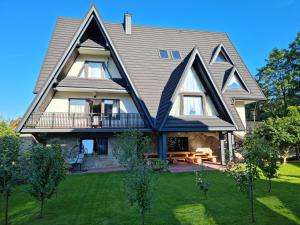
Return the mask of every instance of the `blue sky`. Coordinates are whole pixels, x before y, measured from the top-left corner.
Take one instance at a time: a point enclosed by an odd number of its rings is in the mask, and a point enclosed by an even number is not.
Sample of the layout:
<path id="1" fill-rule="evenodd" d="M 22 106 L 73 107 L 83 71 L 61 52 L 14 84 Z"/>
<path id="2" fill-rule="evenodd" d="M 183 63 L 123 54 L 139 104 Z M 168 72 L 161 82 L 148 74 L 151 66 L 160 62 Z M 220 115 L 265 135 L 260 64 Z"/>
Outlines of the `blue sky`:
<path id="1" fill-rule="evenodd" d="M 167 0 L 95 0 L 94 2 L 105 21 L 121 22 L 125 11 L 133 12 L 133 23 L 147 25 L 215 31 L 223 31 L 227 32 L 252 74 L 256 74 L 256 69 L 264 65 L 264 61 L 273 47 L 282 48 L 287 47 L 289 43 L 293 41 L 297 32 L 300 32 L 300 0 L 254 0 L 250 1 L 232 0 L 217 0 L 213 1 L 187 0 L 183 1 Z M 92 1 L 66 0 L 37 1 L 23 0 L 0 0 L 0 26 L 1 30 L 0 41 L 1 45 L 0 58 L 0 69 L 1 82 L 0 97 L 0 115 L 6 118 L 15 118 L 23 115 L 34 96 L 32 92 L 57 18 L 59 16 L 82 18 L 88 9 Z"/>

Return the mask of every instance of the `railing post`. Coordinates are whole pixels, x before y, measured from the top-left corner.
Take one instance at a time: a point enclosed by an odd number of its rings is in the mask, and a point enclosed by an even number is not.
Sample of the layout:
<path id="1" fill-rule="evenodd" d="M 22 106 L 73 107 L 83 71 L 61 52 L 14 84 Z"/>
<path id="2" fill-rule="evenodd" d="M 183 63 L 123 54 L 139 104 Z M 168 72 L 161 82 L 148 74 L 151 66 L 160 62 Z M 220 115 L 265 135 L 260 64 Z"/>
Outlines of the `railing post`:
<path id="1" fill-rule="evenodd" d="M 109 113 L 109 128 L 111 128 L 111 123 L 112 115 L 113 114 Z"/>
<path id="2" fill-rule="evenodd" d="M 126 113 L 126 128 L 129 128 L 128 121 L 128 119 L 129 113 Z"/>
<path id="3" fill-rule="evenodd" d="M 52 129 L 54 127 L 54 123 L 55 113 L 52 113 Z"/>

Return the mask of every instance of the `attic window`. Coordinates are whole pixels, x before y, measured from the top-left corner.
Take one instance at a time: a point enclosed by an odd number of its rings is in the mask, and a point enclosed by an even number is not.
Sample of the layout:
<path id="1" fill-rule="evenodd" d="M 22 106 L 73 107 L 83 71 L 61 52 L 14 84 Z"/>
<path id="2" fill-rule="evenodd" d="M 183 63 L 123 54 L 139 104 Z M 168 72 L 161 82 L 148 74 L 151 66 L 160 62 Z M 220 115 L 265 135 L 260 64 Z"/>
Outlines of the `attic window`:
<path id="1" fill-rule="evenodd" d="M 181 56 L 179 51 L 178 50 L 175 50 L 171 51 L 171 52 L 173 60 L 174 59 L 181 59 Z"/>
<path id="2" fill-rule="evenodd" d="M 104 62 L 92 61 L 86 61 L 83 66 L 79 74 L 79 77 L 82 78 L 103 79 L 108 79 L 110 78 Z"/>
<path id="3" fill-rule="evenodd" d="M 162 59 L 168 59 L 169 57 L 168 51 L 166 50 L 159 50 L 159 54 Z"/>
<path id="4" fill-rule="evenodd" d="M 241 85 L 237 77 L 236 76 L 235 74 L 234 76 L 232 76 L 229 82 L 227 87 L 230 89 L 240 89 L 241 87 Z"/>
<path id="5" fill-rule="evenodd" d="M 228 61 L 222 52 L 220 52 L 215 61 L 215 62 L 219 63 L 228 62 Z"/>

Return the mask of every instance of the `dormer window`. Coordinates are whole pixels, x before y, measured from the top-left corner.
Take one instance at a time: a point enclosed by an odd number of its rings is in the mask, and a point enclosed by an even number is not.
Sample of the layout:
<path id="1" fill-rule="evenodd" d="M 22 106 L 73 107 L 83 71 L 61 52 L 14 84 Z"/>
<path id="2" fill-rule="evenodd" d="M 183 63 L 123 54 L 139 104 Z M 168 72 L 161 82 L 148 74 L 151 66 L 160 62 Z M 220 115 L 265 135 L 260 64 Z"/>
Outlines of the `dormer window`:
<path id="1" fill-rule="evenodd" d="M 213 55 L 211 59 L 210 64 L 217 63 L 229 63 L 233 65 L 233 63 L 226 50 L 223 44 L 221 43 L 215 50 L 213 53 Z"/>
<path id="2" fill-rule="evenodd" d="M 228 62 L 228 61 L 222 52 L 220 52 L 215 61 L 217 63 L 221 63 Z"/>
<path id="3" fill-rule="evenodd" d="M 104 62 L 90 61 L 86 61 L 79 74 L 79 77 L 82 78 L 101 79 L 109 79 L 109 75 Z"/>
<path id="4" fill-rule="evenodd" d="M 240 89 L 241 87 L 241 85 L 236 76 L 237 75 L 233 75 L 228 83 L 228 86 L 226 86 L 230 89 Z"/>
<path id="5" fill-rule="evenodd" d="M 169 57 L 168 51 L 166 50 L 159 50 L 159 52 L 160 58 L 164 59 L 168 59 Z"/>

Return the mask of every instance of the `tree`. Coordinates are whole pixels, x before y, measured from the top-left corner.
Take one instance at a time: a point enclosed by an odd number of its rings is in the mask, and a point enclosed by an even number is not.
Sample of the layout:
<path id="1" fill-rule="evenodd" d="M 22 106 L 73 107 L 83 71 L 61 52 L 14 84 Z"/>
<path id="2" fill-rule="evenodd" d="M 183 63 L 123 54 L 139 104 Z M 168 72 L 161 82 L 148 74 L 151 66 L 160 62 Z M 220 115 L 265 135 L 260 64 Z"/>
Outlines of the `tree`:
<path id="1" fill-rule="evenodd" d="M 278 164 L 277 163 L 279 159 L 279 152 L 277 148 L 273 145 L 266 141 L 263 149 L 261 149 L 261 159 L 259 164 L 259 168 L 262 172 L 264 176 L 268 179 L 268 186 L 269 184 L 268 192 L 271 192 L 272 182 L 271 184 L 271 179 L 277 177 L 277 172 L 279 168 Z"/>
<path id="2" fill-rule="evenodd" d="M 0 121 L 0 193 L 4 195 L 5 201 L 5 224 L 8 225 L 9 198 L 12 194 L 16 185 L 20 182 L 19 171 L 20 147 L 19 149 L 20 142 L 19 138 L 8 123 L 4 121 Z"/>
<path id="3" fill-rule="evenodd" d="M 162 161 L 158 160 L 152 162 L 145 159 L 144 154 L 145 153 L 150 151 L 151 141 L 148 136 L 144 136 L 141 132 L 134 130 L 130 130 L 115 136 L 119 139 L 117 143 L 114 148 L 114 154 L 117 158 L 120 164 L 124 166 L 127 170 L 127 173 L 124 174 L 123 181 L 125 191 L 127 195 L 128 200 L 132 207 L 134 205 L 137 207 L 141 217 L 141 224 L 145 224 L 145 216 L 146 212 L 150 210 L 152 204 L 155 184 L 157 172 L 163 171 L 166 167 L 166 163 Z"/>
<path id="4" fill-rule="evenodd" d="M 300 143 L 300 106 L 296 107 L 289 107 L 288 110 L 287 116 L 283 117 L 268 118 L 267 120 L 263 122 L 261 126 L 254 131 L 257 135 L 266 139 L 279 148 L 280 154 L 283 160 L 283 163 L 286 164 L 291 149 L 295 149 L 299 147 Z"/>
<path id="5" fill-rule="evenodd" d="M 262 138 L 253 135 L 251 136 L 247 136 L 242 146 L 239 150 L 242 155 L 244 159 L 245 167 L 239 165 L 228 168 L 227 172 L 233 177 L 237 185 L 238 189 L 242 192 L 247 192 L 249 197 L 250 209 L 251 221 L 255 223 L 254 208 L 254 184 L 255 180 L 259 178 L 259 169 L 263 162 L 267 161 L 269 159 L 263 157 L 265 156 L 264 152 L 268 152 L 271 148 L 269 142 Z"/>
<path id="6" fill-rule="evenodd" d="M 196 180 L 196 184 L 199 189 L 203 191 L 205 198 L 206 200 L 207 198 L 207 193 L 209 189 L 209 184 L 205 178 L 204 179 L 203 172 L 201 171 L 197 171 L 195 172 Z"/>
<path id="7" fill-rule="evenodd" d="M 255 103 L 247 106 L 247 117 L 251 120 L 251 112 L 255 109 L 258 115 L 256 119 L 261 120 L 277 116 L 281 117 L 286 115 L 289 106 L 300 105 L 300 37 L 300 33 L 298 33 L 295 40 L 291 43 L 287 49 L 280 49 L 274 48 L 269 55 L 268 59 L 266 61 L 266 65 L 259 69 L 256 78 L 259 84 L 267 98 L 267 101 L 263 103 Z"/>
<path id="8" fill-rule="evenodd" d="M 28 164 L 27 168 L 28 172 L 28 185 L 29 183 L 28 191 L 36 200 L 40 202 L 40 216 L 42 219 L 43 215 L 44 206 L 45 202 L 53 196 L 53 194 L 57 192 L 60 182 L 65 178 L 66 168 L 64 160 L 64 153 L 63 149 L 60 144 L 52 143 L 48 146 L 40 144 L 34 145 L 29 152 L 28 159 Z"/>

